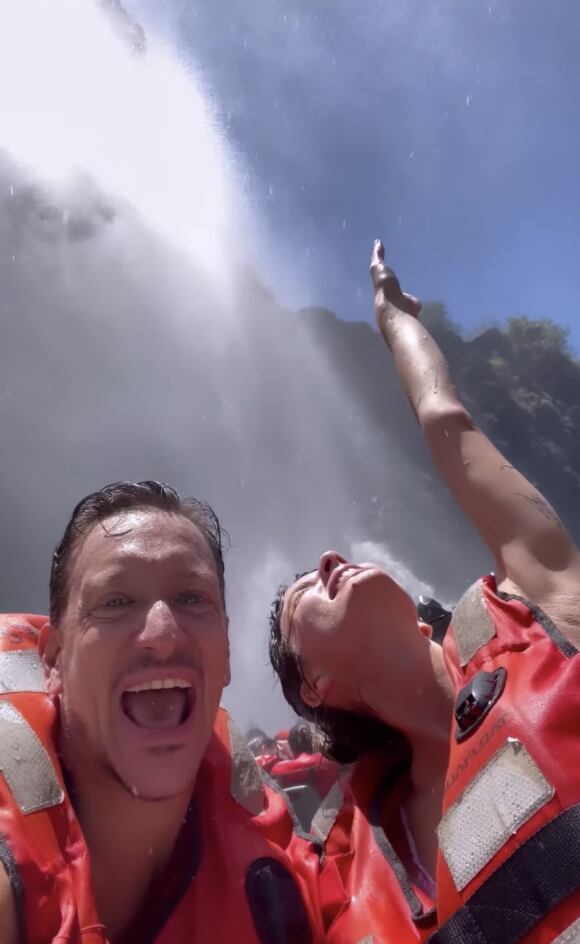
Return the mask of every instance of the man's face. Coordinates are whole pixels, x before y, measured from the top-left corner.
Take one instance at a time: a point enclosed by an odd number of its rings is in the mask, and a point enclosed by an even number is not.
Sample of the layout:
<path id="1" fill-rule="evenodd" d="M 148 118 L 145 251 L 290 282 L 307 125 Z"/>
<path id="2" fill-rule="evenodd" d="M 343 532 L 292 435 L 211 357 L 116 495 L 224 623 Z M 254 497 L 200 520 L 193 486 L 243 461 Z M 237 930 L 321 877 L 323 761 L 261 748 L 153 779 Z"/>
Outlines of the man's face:
<path id="1" fill-rule="evenodd" d="M 228 669 L 227 621 L 213 555 L 205 538 L 195 525 L 182 516 L 152 509 L 125 512 L 94 526 L 82 540 L 71 561 L 68 602 L 60 626 L 47 630 L 53 642 L 43 647 L 49 692 L 60 694 L 63 729 L 72 747 L 100 765 L 134 794 L 145 799 L 165 799 L 191 790 L 211 733 Z"/>

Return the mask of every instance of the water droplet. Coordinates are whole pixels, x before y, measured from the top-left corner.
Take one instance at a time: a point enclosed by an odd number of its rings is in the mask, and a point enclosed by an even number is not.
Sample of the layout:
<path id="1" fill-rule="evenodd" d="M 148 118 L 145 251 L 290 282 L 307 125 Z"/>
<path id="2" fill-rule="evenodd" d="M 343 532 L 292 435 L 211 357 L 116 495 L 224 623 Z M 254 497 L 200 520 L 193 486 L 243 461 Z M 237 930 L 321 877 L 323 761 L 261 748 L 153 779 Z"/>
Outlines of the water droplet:
<path id="1" fill-rule="evenodd" d="M 346 229 L 347 224 L 346 219 L 343 219 L 342 222 L 342 228 L 343 230 Z"/>
<path id="2" fill-rule="evenodd" d="M 409 154 L 409 159 L 413 159 L 415 155 L 415 149 L 412 149 Z"/>
<path id="3" fill-rule="evenodd" d="M 472 99 L 472 98 L 471 94 L 467 94 L 466 97 L 466 102 L 465 100 L 466 107 L 469 107 L 471 103 Z"/>

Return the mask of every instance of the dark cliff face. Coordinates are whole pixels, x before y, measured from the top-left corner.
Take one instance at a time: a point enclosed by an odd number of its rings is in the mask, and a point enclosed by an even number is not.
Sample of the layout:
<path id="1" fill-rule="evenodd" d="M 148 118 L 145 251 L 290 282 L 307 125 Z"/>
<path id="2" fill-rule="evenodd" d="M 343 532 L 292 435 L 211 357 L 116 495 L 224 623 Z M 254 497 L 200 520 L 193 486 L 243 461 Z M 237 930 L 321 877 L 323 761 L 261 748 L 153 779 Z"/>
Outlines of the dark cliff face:
<path id="1" fill-rule="evenodd" d="M 90 182 L 81 182 L 63 206 L 4 162 L 0 168 L 0 318 L 2 325 L 0 352 L 1 503 L 0 584 L 2 609 L 45 609 L 50 555 L 78 498 L 105 483 L 122 478 L 160 478 L 212 502 L 233 539 L 227 565 L 235 679 L 227 700 L 243 717 L 282 719 L 285 712 L 270 682 L 265 643 L 268 605 L 278 581 L 315 564 L 319 554 L 331 546 L 351 555 L 377 556 L 413 589 L 451 601 L 490 563 L 486 552 L 437 479 L 383 343 L 371 325 L 341 321 L 325 309 L 285 312 L 256 278 L 240 274 L 227 306 L 208 279 L 151 235 L 127 208 L 112 204 Z M 465 342 L 447 323 L 440 306 L 427 306 L 424 316 L 446 352 L 461 390 L 477 420 L 547 495 L 580 540 L 575 500 L 580 472 L 579 369 L 549 326 L 535 329 L 524 321 Z"/>

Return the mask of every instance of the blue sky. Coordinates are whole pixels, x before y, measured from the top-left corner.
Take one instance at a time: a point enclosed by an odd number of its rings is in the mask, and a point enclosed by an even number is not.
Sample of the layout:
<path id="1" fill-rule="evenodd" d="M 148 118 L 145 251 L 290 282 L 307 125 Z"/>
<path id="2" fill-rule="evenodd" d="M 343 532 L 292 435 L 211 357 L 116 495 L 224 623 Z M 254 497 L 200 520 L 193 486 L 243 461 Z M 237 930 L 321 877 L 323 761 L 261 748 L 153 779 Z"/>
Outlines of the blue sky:
<path id="1" fill-rule="evenodd" d="M 283 301 L 291 305 L 324 304 L 350 319 L 372 318 L 367 269 L 372 238 L 381 234 L 405 287 L 424 298 L 443 300 L 452 318 L 468 329 L 517 314 L 552 318 L 570 328 L 574 348 L 580 352 L 580 313 L 575 280 L 580 256 L 580 7 L 578 0 L 397 0 L 132 0 L 126 4 L 152 29 L 168 28 L 177 39 L 182 54 L 202 71 L 247 176 L 248 191 L 263 225 L 260 267 Z"/>

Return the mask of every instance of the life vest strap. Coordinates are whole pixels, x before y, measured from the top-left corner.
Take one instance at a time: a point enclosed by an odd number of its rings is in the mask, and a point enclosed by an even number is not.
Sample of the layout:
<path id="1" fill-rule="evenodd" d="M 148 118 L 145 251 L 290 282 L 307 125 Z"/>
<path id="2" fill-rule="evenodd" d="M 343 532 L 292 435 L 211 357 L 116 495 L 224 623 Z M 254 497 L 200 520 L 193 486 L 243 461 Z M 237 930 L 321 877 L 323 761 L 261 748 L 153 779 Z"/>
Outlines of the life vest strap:
<path id="1" fill-rule="evenodd" d="M 553 819 L 530 838 L 505 861 L 443 926 L 429 938 L 428 944 L 517 944 L 547 916 L 555 907 L 580 888 L 580 804 L 576 804 Z"/>
<path id="2" fill-rule="evenodd" d="M 414 890 L 412 882 L 404 865 L 387 836 L 381 822 L 381 814 L 385 800 L 391 793 L 395 783 L 406 770 L 406 766 L 402 766 L 389 774 L 380 785 L 369 805 L 368 818 L 376 845 L 388 863 L 407 903 L 414 924 L 418 927 L 427 927 L 433 922 L 435 915 L 434 907 L 425 911 L 422 902 Z"/>
<path id="3" fill-rule="evenodd" d="M 0 834 L 0 868 L 4 868 L 11 887 L 19 933 L 19 940 L 25 940 L 25 921 L 24 912 L 25 908 L 24 901 L 24 886 L 20 872 L 14 855 L 4 835 Z"/>
<path id="4" fill-rule="evenodd" d="M 563 656 L 567 658 L 571 658 L 578 654 L 578 650 L 572 643 L 558 628 L 546 613 L 534 604 L 520 596 L 496 590 L 496 595 L 505 602 L 516 601 L 525 605 L 530 611 L 534 617 L 535 621 L 540 625 Z"/>

